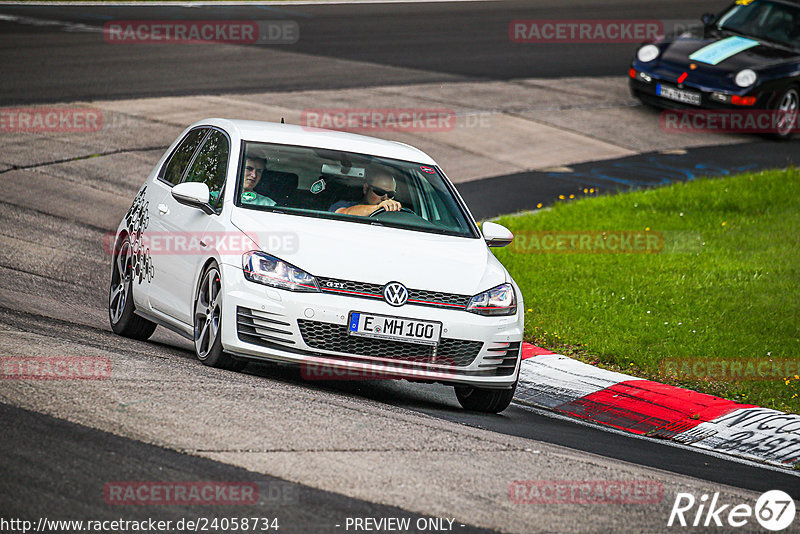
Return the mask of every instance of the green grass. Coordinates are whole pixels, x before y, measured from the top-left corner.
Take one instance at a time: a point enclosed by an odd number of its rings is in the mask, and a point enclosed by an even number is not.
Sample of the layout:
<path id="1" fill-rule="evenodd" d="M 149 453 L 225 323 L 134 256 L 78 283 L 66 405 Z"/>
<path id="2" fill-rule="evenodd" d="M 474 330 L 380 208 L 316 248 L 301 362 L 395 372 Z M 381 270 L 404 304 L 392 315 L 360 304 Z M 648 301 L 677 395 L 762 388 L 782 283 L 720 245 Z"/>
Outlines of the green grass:
<path id="1" fill-rule="evenodd" d="M 686 358 L 713 360 L 800 360 L 800 170 L 790 169 L 680 183 L 657 189 L 557 203 L 552 209 L 534 213 L 501 217 L 498 221 L 519 235 L 515 244 L 495 252 L 522 288 L 526 310 L 525 340 L 600 366 L 745 402 L 800 414 L 800 381 L 791 375 L 769 380 L 731 381 L 715 376 L 691 379 L 670 373 L 660 365 L 665 359 Z M 640 254 L 534 254 L 521 252 L 526 231 L 559 230 L 639 230 L 663 234 L 665 246 L 660 253 Z"/>

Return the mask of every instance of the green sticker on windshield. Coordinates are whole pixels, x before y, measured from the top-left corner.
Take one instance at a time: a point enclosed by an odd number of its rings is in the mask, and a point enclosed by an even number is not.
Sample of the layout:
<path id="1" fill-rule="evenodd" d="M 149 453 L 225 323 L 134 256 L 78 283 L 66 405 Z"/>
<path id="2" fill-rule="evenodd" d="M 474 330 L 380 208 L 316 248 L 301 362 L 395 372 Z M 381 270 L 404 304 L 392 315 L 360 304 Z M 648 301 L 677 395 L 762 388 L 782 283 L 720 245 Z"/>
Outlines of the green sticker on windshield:
<path id="1" fill-rule="evenodd" d="M 311 194 L 318 194 L 323 191 L 325 190 L 326 186 L 324 179 L 319 179 L 311 185 L 310 190 Z"/>
<path id="2" fill-rule="evenodd" d="M 256 194 L 253 192 L 244 192 L 242 195 L 242 201 L 248 202 L 253 201 L 256 199 Z"/>

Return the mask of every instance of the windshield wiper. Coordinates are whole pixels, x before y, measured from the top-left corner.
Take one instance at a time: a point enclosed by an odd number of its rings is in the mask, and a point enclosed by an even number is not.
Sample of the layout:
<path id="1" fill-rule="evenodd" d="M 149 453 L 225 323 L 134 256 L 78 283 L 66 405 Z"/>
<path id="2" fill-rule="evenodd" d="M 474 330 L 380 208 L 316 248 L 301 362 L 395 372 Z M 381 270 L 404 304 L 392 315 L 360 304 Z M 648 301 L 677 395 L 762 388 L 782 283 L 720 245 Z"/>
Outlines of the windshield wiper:
<path id="1" fill-rule="evenodd" d="M 727 32 L 746 37 L 753 38 L 754 36 L 741 31 L 726 27 L 718 27 L 720 26 L 716 27 L 717 30 Z"/>
<path id="2" fill-rule="evenodd" d="M 781 47 L 790 51 L 796 51 L 800 46 L 797 47 L 793 46 L 789 43 L 779 41 L 762 36 L 753 34 L 748 34 L 741 31 L 726 27 L 716 27 L 717 30 L 732 33 L 755 40 L 760 41 L 765 41 L 771 44 Z"/>
<path id="3" fill-rule="evenodd" d="M 771 39 L 764 37 L 756 37 L 756 39 L 769 42 L 769 43 L 787 50 L 796 52 L 797 48 L 793 47 L 789 44 L 784 42 Z"/>

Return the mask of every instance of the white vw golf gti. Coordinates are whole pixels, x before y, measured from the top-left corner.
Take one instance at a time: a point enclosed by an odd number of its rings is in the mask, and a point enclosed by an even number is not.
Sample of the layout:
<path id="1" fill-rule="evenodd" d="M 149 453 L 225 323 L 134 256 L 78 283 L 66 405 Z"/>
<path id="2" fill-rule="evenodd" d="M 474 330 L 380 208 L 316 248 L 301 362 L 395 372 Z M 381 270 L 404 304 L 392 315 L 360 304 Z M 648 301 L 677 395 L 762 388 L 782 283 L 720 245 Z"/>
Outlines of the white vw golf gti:
<path id="1" fill-rule="evenodd" d="M 518 286 L 487 247 L 508 245 L 514 237 L 505 227 L 486 221 L 480 230 L 458 193 L 432 158 L 408 145 L 353 134 L 254 121 L 208 119 L 188 127 L 166 152 L 140 190 L 113 237 L 113 256 L 108 313 L 114 333 L 146 340 L 159 324 L 193 340 L 198 359 L 207 365 L 238 371 L 251 359 L 301 364 L 304 376 L 333 379 L 356 376 L 445 383 L 454 386 L 459 403 L 468 410 L 500 412 L 510 404 L 518 378 L 523 327 L 523 302 Z"/>

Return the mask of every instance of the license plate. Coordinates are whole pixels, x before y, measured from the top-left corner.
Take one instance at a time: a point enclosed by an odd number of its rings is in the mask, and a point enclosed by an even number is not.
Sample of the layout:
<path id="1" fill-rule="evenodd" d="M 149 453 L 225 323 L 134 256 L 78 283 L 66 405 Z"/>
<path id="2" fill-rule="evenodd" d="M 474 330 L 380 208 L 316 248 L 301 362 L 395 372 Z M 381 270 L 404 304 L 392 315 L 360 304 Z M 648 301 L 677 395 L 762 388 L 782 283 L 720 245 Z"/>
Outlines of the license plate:
<path id="1" fill-rule="evenodd" d="M 441 334 L 442 324 L 438 322 L 424 321 L 412 319 L 355 312 L 350 312 L 348 327 L 348 333 L 354 336 L 401 341 L 425 345 L 438 345 Z"/>
<path id="2" fill-rule="evenodd" d="M 701 103 L 701 94 L 696 92 L 683 90 L 658 84 L 656 88 L 656 94 L 662 97 L 679 102 L 699 106 Z"/>

